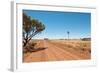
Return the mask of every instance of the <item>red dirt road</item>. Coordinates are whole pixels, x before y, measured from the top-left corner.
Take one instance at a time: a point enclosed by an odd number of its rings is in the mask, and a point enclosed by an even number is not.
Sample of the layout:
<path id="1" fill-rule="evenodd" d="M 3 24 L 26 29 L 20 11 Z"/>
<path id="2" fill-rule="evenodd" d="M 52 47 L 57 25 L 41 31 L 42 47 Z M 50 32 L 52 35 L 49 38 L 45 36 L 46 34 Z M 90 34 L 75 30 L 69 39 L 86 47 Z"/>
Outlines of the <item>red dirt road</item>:
<path id="1" fill-rule="evenodd" d="M 38 46 L 42 48 L 46 48 L 45 49 L 30 53 L 25 54 L 23 55 L 24 59 L 23 57 L 23 62 L 34 62 L 49 61 L 56 61 L 71 60 L 77 60 L 90 59 L 90 55 L 86 56 L 88 55 L 83 54 L 79 53 L 81 54 L 77 54 L 77 51 L 73 51 L 73 49 L 71 52 L 71 49 L 65 50 L 68 49 L 62 46 L 63 45 L 58 45 L 54 44 L 48 40 L 41 40 L 43 41 L 38 41 L 37 47 Z"/>

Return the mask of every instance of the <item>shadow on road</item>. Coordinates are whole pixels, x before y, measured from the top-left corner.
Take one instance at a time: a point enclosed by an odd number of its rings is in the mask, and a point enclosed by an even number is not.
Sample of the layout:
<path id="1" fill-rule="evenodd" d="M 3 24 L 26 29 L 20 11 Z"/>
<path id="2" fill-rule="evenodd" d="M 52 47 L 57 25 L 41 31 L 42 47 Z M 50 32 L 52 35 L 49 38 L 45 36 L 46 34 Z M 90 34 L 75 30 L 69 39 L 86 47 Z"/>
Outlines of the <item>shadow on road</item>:
<path id="1" fill-rule="evenodd" d="M 47 49 L 47 47 L 42 47 L 40 48 L 36 48 L 31 51 L 31 52 L 35 52 L 40 51 Z"/>
<path id="2" fill-rule="evenodd" d="M 41 47 L 37 48 L 31 47 L 27 47 L 29 48 L 24 48 L 24 53 L 31 52 L 29 53 L 41 51 L 47 49 L 47 47 Z"/>

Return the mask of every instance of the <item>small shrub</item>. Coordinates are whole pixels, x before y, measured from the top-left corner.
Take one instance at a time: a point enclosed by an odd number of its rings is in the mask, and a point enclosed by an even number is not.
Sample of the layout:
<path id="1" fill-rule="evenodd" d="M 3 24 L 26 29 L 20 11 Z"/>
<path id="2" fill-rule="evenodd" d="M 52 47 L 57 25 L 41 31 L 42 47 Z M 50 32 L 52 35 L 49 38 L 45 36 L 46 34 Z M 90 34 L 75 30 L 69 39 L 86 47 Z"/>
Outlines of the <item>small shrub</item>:
<path id="1" fill-rule="evenodd" d="M 33 51 L 35 48 L 34 48 L 36 44 L 37 43 L 31 43 L 27 44 L 23 49 L 24 54 L 25 53 Z"/>
<path id="2" fill-rule="evenodd" d="M 91 50 L 88 50 L 89 53 L 91 53 Z"/>
<path id="3" fill-rule="evenodd" d="M 85 51 L 85 49 L 83 48 L 80 49 L 83 51 Z"/>
<path id="4" fill-rule="evenodd" d="M 69 48 L 72 48 L 73 46 L 69 44 L 65 45 Z"/>

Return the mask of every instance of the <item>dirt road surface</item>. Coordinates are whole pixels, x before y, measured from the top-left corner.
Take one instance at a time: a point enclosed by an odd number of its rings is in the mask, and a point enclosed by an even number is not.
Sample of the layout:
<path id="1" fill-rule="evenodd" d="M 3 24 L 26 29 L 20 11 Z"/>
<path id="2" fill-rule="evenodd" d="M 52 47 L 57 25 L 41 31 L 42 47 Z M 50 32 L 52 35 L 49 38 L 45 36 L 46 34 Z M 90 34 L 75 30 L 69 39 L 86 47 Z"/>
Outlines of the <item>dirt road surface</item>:
<path id="1" fill-rule="evenodd" d="M 43 50 L 39 50 L 35 52 L 29 53 L 24 54 L 23 57 L 23 62 L 34 62 L 49 61 L 57 61 L 72 60 L 77 60 L 90 59 L 90 54 L 88 55 L 84 53 L 85 54 L 79 53 L 76 52 L 78 51 L 74 51 L 71 49 L 69 47 L 67 51 L 66 49 L 68 48 L 61 46 L 63 45 L 58 45 L 54 44 L 48 40 L 41 40 L 43 41 L 38 41 L 37 47 L 38 46 L 41 48 L 45 48 Z"/>

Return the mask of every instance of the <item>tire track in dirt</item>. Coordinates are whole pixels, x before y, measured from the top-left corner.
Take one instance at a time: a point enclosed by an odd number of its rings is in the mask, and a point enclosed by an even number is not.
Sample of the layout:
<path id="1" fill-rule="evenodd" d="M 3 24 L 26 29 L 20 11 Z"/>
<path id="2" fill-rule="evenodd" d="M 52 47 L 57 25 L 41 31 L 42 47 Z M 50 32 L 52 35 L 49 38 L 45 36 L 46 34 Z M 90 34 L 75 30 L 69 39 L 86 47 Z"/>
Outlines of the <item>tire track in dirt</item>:
<path id="1" fill-rule="evenodd" d="M 62 48 L 57 46 L 53 44 L 52 45 L 49 41 L 45 41 L 46 43 L 47 48 L 48 46 L 49 51 L 47 51 L 47 55 L 50 53 L 52 53 L 53 56 L 55 56 L 55 60 L 74 60 L 72 59 L 76 60 L 74 59 L 80 59 L 80 57 L 74 55 L 69 52 L 65 51 L 66 50 L 60 49 Z M 50 58 L 50 57 L 49 56 L 49 58 Z"/>
<path id="2" fill-rule="evenodd" d="M 44 47 L 47 47 L 46 51 L 45 49 L 45 54 L 47 58 L 46 61 L 53 61 L 57 60 L 57 58 L 56 53 L 52 50 L 53 49 L 49 47 L 51 46 L 47 44 L 49 43 L 45 40 L 44 41 Z"/>

